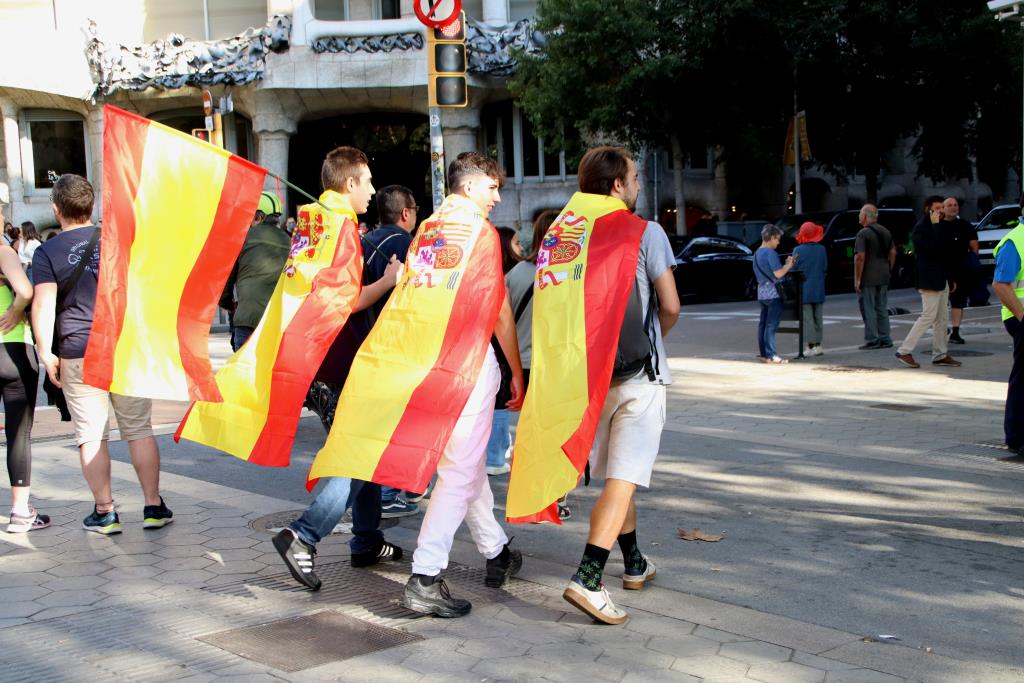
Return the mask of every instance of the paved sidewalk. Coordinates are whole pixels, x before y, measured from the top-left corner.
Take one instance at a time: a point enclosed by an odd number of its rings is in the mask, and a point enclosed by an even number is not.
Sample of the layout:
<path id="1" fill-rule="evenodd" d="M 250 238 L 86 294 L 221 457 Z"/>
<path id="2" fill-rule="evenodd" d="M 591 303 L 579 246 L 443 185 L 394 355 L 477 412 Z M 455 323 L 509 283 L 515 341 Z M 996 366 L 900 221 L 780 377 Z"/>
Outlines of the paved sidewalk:
<path id="1" fill-rule="evenodd" d="M 481 560 L 469 542 L 457 540 L 449 573 L 453 592 L 475 601 L 471 616 L 455 620 L 413 618 L 395 603 L 408 572 L 407 562 L 365 570 L 351 569 L 343 534 L 322 542 L 318 559 L 326 586 L 316 595 L 302 590 L 291 580 L 259 521 L 271 512 L 286 520 L 301 504 L 165 472 L 161 484 L 177 521 L 163 530 L 142 531 L 139 489 L 130 465 L 114 461 L 113 473 L 124 533 L 107 539 L 80 529 L 90 497 L 79 470 L 74 443 L 55 434 L 34 447 L 33 497 L 39 508 L 54 517 L 55 528 L 21 536 L 0 534 L 0 670 L 4 681 L 116 680 L 473 681 L 761 681 L 766 682 L 1023 681 L 1024 671 L 987 656 L 956 656 L 820 625 L 826 620 L 789 618 L 681 589 L 680 563 L 669 553 L 733 552 L 755 564 L 755 539 L 679 549 L 660 548 L 667 559 L 655 583 L 639 593 L 623 592 L 613 577 L 622 568 L 615 550 L 605 578 L 615 597 L 632 615 L 624 628 L 593 625 L 560 598 L 588 512 L 577 501 L 592 501 L 593 491 L 580 491 L 575 503 L 578 519 L 561 530 L 537 526 L 515 530 L 527 555 L 522 575 L 499 592 L 481 587 Z M 907 468 L 906 482 L 918 487 L 921 466 L 948 478 L 929 495 L 959 517 L 994 521 L 987 541 L 1020 551 L 1020 511 L 977 484 L 966 491 L 976 504 L 949 497 L 958 476 L 966 483 L 998 478 L 1009 492 L 1024 489 L 1024 467 L 997 463 L 998 448 L 977 446 L 999 435 L 1007 340 L 994 333 L 974 338 L 968 349 L 991 355 L 966 358 L 962 369 L 898 370 L 888 353 L 833 349 L 823 358 L 776 367 L 737 358 L 694 358 L 670 351 L 678 379 L 670 394 L 669 419 L 655 486 L 682 482 L 695 497 L 705 485 L 734 502 L 759 485 L 735 451 L 771 464 L 789 459 L 809 471 L 808 453 Z M 814 478 L 813 485 L 782 484 L 806 496 L 809 512 L 796 503 L 773 503 L 811 523 L 835 516 L 821 501 L 835 504 L 836 491 Z M 348 618 L 362 631 L 409 642 L 338 661 L 329 661 L 352 643 L 341 634 Z M 993 617 L 1019 614 L 1020 594 L 1015 587 L 984 604 Z M 418 516 L 385 534 L 411 553 Z M 874 488 L 857 487 L 851 495 L 872 506 L 893 504 Z M 656 521 L 664 499 L 640 498 L 643 519 Z M 293 655 L 320 638 L 322 662 Z M 293 624 L 307 624 L 298 639 L 284 643 Z M 829 566 L 828 541 L 812 557 Z M 783 571 L 778 582 L 796 582 L 793 571 Z M 542 543 L 555 544 L 558 552 L 541 553 Z M 899 523 L 922 524 L 910 516 Z"/>

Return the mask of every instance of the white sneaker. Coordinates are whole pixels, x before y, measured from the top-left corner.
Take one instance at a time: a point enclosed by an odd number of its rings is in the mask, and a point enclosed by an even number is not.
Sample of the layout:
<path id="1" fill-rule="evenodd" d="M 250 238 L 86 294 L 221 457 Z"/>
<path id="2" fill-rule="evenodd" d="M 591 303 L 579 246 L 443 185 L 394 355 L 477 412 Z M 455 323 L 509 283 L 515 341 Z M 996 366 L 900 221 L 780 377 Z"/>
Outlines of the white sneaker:
<path id="1" fill-rule="evenodd" d="M 824 353 L 823 348 L 819 343 L 819 345 L 814 346 L 812 352 L 814 356 L 822 356 Z"/>
<path id="2" fill-rule="evenodd" d="M 643 588 L 646 582 L 653 580 L 656 575 L 656 567 L 650 559 L 645 556 L 646 564 L 645 572 L 639 573 L 629 573 L 628 569 L 623 575 L 623 588 L 627 590 L 639 590 Z"/>
<path id="3" fill-rule="evenodd" d="M 603 584 L 598 591 L 590 591 L 575 580 L 571 580 L 563 593 L 563 598 L 568 602 L 595 620 L 606 624 L 617 625 L 624 623 L 628 618 L 628 614 L 623 610 L 615 606 Z"/>
<path id="4" fill-rule="evenodd" d="M 510 472 L 512 466 L 507 462 L 502 465 L 494 467 L 486 467 L 486 474 L 490 476 L 494 476 L 499 475 Z"/>
<path id="5" fill-rule="evenodd" d="M 805 356 L 811 356 L 815 355 L 815 352 L 814 347 L 808 344 L 805 348 L 804 353 Z"/>

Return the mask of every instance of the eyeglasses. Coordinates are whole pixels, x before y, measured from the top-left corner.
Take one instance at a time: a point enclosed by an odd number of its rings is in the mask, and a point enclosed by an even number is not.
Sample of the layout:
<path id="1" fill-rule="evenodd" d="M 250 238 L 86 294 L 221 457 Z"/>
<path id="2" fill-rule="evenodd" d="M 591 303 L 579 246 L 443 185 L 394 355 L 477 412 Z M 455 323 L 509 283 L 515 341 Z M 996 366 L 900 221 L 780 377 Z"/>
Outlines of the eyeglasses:
<path id="1" fill-rule="evenodd" d="M 405 207 L 408 209 L 414 212 L 414 213 L 418 213 L 419 207 L 416 205 L 409 207 Z"/>

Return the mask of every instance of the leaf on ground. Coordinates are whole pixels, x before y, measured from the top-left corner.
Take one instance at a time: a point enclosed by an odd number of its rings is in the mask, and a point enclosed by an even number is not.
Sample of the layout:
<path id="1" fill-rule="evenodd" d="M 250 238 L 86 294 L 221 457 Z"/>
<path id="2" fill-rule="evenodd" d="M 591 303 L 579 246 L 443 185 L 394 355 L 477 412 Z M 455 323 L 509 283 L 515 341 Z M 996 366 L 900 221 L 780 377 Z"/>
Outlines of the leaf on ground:
<path id="1" fill-rule="evenodd" d="M 716 542 L 721 541 L 725 535 L 707 533 L 698 528 L 690 530 L 680 528 L 676 530 L 678 538 L 688 541 L 693 541 Z"/>

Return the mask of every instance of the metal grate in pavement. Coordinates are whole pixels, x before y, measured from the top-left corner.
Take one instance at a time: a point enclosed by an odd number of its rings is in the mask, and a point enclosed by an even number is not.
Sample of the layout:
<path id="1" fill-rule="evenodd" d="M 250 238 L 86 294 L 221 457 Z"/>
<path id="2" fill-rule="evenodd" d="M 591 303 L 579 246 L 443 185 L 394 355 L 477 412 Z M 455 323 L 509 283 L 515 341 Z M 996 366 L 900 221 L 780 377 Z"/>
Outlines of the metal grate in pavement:
<path id="1" fill-rule="evenodd" d="M 289 672 L 294 672 L 422 640 L 422 636 L 368 623 L 337 611 L 328 610 L 254 626 L 224 631 L 198 638 L 205 642 L 255 662 Z"/>
<path id="2" fill-rule="evenodd" d="M 263 601 L 283 600 L 294 603 L 299 598 L 310 606 L 327 608 L 373 623 L 385 626 L 402 626 L 424 616 L 405 609 L 398 603 L 405 584 L 411 573 L 411 563 L 406 559 L 365 568 L 353 568 L 348 558 L 339 561 L 318 565 L 316 571 L 322 582 L 322 588 L 314 593 L 298 584 L 288 572 L 262 577 L 253 577 L 222 585 L 206 587 L 202 590 L 221 595 Z M 487 588 L 484 584 L 485 569 L 451 563 L 443 575 L 456 597 L 468 599 L 475 604 L 498 603 L 524 598 L 545 590 L 542 585 L 513 578 L 500 589 Z"/>
<path id="3" fill-rule="evenodd" d="M 869 366 L 851 365 L 831 365 L 827 366 L 821 366 L 814 368 L 817 371 L 828 372 L 851 373 L 857 373 L 880 372 L 889 371 L 891 368 Z"/>
<path id="4" fill-rule="evenodd" d="M 927 410 L 929 406 L 923 406 L 904 404 L 875 404 L 866 406 L 870 408 L 881 409 L 900 412 L 917 412 Z"/>
<path id="5" fill-rule="evenodd" d="M 1011 455 L 1004 443 L 997 441 L 984 441 L 980 442 L 960 444 L 942 449 L 934 452 L 945 456 L 967 461 L 989 463 L 987 464 L 997 463 L 1000 468 L 1024 471 L 1024 460 L 1002 460 Z"/>

